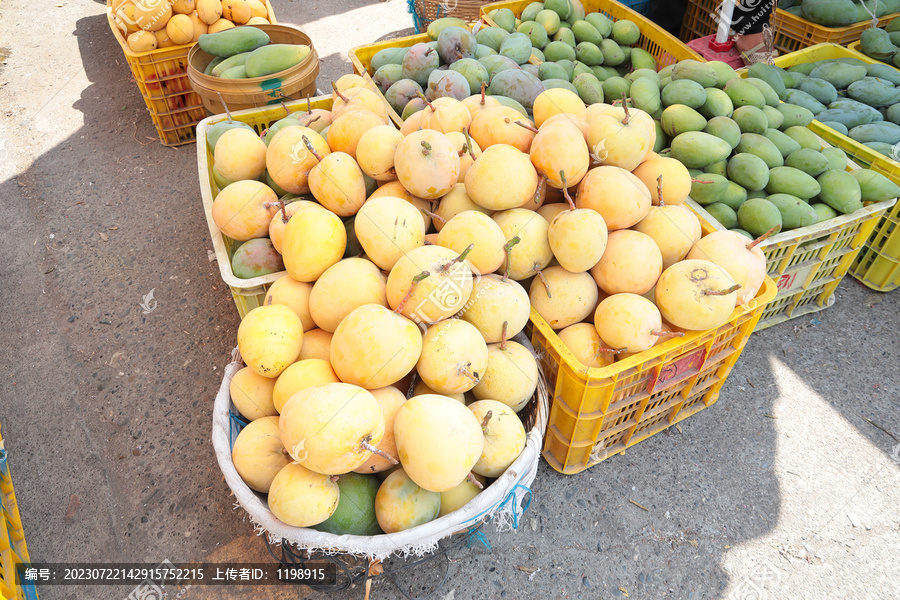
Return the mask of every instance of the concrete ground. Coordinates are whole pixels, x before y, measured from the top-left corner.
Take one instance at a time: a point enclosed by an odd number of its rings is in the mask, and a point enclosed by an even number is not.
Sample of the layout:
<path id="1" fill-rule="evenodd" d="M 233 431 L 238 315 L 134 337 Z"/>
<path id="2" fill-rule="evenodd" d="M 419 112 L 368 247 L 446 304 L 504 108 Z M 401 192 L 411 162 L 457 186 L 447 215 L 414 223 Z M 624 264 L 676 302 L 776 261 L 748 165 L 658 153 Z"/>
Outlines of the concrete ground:
<path id="1" fill-rule="evenodd" d="M 103 4 L 95 2 L 5 0 L 0 15 L 0 262 L 0 417 L 32 560 L 51 562 L 269 561 L 267 551 L 231 498 L 216 465 L 210 441 L 211 404 L 235 337 L 239 315 L 206 252 L 212 247 L 200 203 L 194 145 L 170 149 L 159 144 L 144 104 L 106 22 Z M 543 462 L 533 489 L 534 499 L 516 533 L 487 533 L 492 550 L 480 545 L 454 555 L 440 598 L 900 599 L 900 344 L 900 292 L 878 295 L 851 279 L 842 283 L 833 308 L 755 334 L 714 407 L 577 476 L 560 476 Z M 273 0 L 278 19 L 302 25 L 313 38 L 323 62 L 319 88 L 350 69 L 346 50 L 411 26 L 403 0 Z M 195 587 L 180 594 L 186 598 L 363 598 L 361 587 L 330 595 L 303 588 Z M 42 587 L 42 599 L 125 599 L 129 588 Z M 371 598 L 401 598 L 395 587 L 379 581 Z M 411 580 L 416 595 L 432 581 L 424 570 Z M 138 304 L 153 289 L 157 306 L 147 315 Z"/>

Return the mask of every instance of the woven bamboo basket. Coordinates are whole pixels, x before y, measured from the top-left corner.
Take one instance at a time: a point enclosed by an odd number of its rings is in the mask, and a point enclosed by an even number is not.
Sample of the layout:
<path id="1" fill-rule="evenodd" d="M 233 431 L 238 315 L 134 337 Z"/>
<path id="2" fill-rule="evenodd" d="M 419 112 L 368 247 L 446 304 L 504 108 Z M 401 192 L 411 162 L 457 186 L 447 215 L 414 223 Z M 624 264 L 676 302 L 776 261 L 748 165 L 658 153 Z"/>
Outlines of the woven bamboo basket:
<path id="1" fill-rule="evenodd" d="M 430 24 L 437 19 L 447 17 L 457 17 L 469 22 L 474 22 L 479 19 L 480 9 L 483 5 L 489 4 L 491 0 L 407 0 L 408 8 L 413 17 L 416 33 L 425 32 Z"/>

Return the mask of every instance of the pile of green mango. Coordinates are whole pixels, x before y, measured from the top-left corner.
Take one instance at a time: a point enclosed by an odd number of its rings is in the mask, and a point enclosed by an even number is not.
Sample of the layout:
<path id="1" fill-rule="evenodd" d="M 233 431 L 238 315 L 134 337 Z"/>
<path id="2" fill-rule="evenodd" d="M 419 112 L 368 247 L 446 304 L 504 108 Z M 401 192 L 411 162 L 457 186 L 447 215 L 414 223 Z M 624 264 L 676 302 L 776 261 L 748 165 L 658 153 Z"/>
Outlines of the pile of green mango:
<path id="1" fill-rule="evenodd" d="M 273 75 L 297 65 L 307 58 L 311 51 L 310 46 L 299 44 L 271 44 L 269 36 L 263 31 L 255 27 L 240 26 L 211 34 L 204 34 L 199 37 L 198 43 L 201 49 L 215 57 L 205 69 L 204 74 L 224 79 L 245 79 Z"/>
<path id="2" fill-rule="evenodd" d="M 781 99 L 810 110 L 819 121 L 854 140 L 890 157 L 900 138 L 900 71 L 887 65 L 866 63 L 856 58 L 845 57 L 795 65 L 786 70 L 765 64 L 754 65 L 749 71 L 751 75 L 764 79 L 775 87 Z"/>
<path id="3" fill-rule="evenodd" d="M 866 203 L 886 200 L 900 195 L 900 188 L 878 173 L 867 170 L 847 171 L 847 155 L 838 148 L 823 148 L 819 139 L 807 127 L 815 117 L 809 109 L 779 99 L 785 93 L 774 67 L 765 65 L 751 69 L 749 78 L 741 79 L 728 64 L 718 62 L 682 61 L 659 71 L 656 78 L 648 75 L 635 80 L 630 91 L 632 104 L 658 118 L 657 149 L 660 155 L 673 157 L 689 168 L 693 178 L 691 197 L 726 227 L 756 238 L 775 226 L 784 231 L 807 226 L 858 210 Z M 637 86 L 644 80 L 651 83 L 638 90 Z"/>
<path id="4" fill-rule="evenodd" d="M 872 20 L 872 14 L 878 18 L 900 12 L 900 0 L 867 0 L 863 2 L 855 2 L 851 0 L 779 0 L 778 8 L 814 23 L 831 28 L 838 28 Z"/>
<path id="5" fill-rule="evenodd" d="M 641 32 L 636 24 L 627 20 L 613 21 L 601 13 L 585 14 L 581 4 L 565 0 L 529 3 L 519 18 L 507 8 L 494 10 L 488 15 L 497 26 L 481 27 L 472 32 L 461 19 L 445 18 L 433 21 L 426 32 L 432 41 L 405 48 L 386 48 L 373 55 L 369 70 L 375 82 L 391 105 L 404 119 L 425 105 L 416 100 L 421 92 L 430 100 L 448 95 L 460 100 L 481 90 L 482 84 L 486 85 L 486 93 L 527 115 L 535 96 L 546 89 L 561 87 L 578 94 L 586 104 L 601 102 L 606 98 L 619 98 L 628 91 L 632 72 L 647 70 L 655 73 L 658 64 L 650 53 L 634 45 L 640 40 Z"/>

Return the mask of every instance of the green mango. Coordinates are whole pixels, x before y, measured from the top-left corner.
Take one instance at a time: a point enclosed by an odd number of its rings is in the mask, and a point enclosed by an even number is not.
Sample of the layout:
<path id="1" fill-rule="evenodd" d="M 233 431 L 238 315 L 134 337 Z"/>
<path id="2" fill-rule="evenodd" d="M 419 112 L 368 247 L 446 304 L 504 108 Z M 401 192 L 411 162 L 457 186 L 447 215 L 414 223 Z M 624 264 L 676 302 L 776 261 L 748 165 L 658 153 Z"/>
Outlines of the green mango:
<path id="1" fill-rule="evenodd" d="M 897 160 L 896 155 L 893 145 L 880 142 L 864 142 L 863 145 L 871 149 L 884 155 L 885 156 L 894 160 Z"/>
<path id="2" fill-rule="evenodd" d="M 463 19 L 454 17 L 443 17 L 431 22 L 427 28 L 426 33 L 433 40 L 437 40 L 441 32 L 446 28 L 452 26 L 469 29 L 468 25 Z"/>
<path id="3" fill-rule="evenodd" d="M 376 475 L 354 473 L 350 472 L 340 476 L 337 481 L 339 492 L 339 500 L 336 508 L 329 518 L 312 527 L 316 530 L 338 535 L 348 534 L 365 536 L 378 535 L 382 532 L 376 517 L 375 500 L 381 481 Z"/>
<path id="4" fill-rule="evenodd" d="M 632 81 L 630 89 L 630 95 L 635 107 L 646 112 L 652 116 L 661 112 L 661 97 L 659 88 L 652 78 L 648 77 L 640 77 Z"/>
<path id="5" fill-rule="evenodd" d="M 674 65 L 669 65 L 658 70 L 658 74 L 661 80 L 667 78 L 671 79 L 672 72 L 674 68 Z"/>
<path id="6" fill-rule="evenodd" d="M 705 64 L 716 74 L 716 82 L 713 86 L 722 90 L 727 83 L 727 82 L 738 77 L 737 72 L 727 63 L 719 61 L 711 61 Z"/>
<path id="7" fill-rule="evenodd" d="M 607 38 L 611 35 L 613 23 L 606 15 L 598 12 L 593 12 L 585 15 L 584 19 L 593 26 L 595 27 L 602 37 Z"/>
<path id="8" fill-rule="evenodd" d="M 857 126 L 849 130 L 848 134 L 850 138 L 860 143 L 869 142 L 880 142 L 893 145 L 900 142 L 900 126 L 890 122 L 881 122 L 879 123 L 873 123 Z"/>
<path id="9" fill-rule="evenodd" d="M 726 204 L 719 202 L 715 202 L 705 207 L 705 210 L 720 224 L 727 229 L 732 229 L 738 225 L 738 219 L 736 211 Z"/>
<path id="10" fill-rule="evenodd" d="M 220 76 L 220 78 L 225 79 L 244 79 L 248 78 L 245 65 L 239 65 L 226 70 Z"/>
<path id="11" fill-rule="evenodd" d="M 542 81 L 549 79 L 562 79 L 569 81 L 570 79 L 568 74 L 563 67 L 556 63 L 547 61 L 549 62 L 543 62 L 539 67 L 539 77 Z"/>
<path id="12" fill-rule="evenodd" d="M 805 127 L 794 126 L 785 129 L 784 133 L 796 141 L 803 148 L 808 148 L 816 151 L 820 151 L 822 147 L 821 142 L 814 133 Z"/>
<path id="13" fill-rule="evenodd" d="M 729 143 L 710 134 L 702 132 L 685 132 L 675 137 L 671 142 L 672 156 L 689 168 L 703 168 L 718 162 L 726 160 L 733 150 Z"/>
<path id="14" fill-rule="evenodd" d="M 604 102 L 604 96 L 602 84 L 592 73 L 582 73 L 575 77 L 572 84 L 579 96 L 586 105 L 589 105 Z M 634 85 L 632 85 L 631 93 L 634 98 Z"/>
<path id="15" fill-rule="evenodd" d="M 763 135 L 750 133 L 743 133 L 738 144 L 734 150 L 739 153 L 749 153 L 758 156 L 770 169 L 784 165 L 783 156 L 778 147 L 769 139 Z"/>
<path id="16" fill-rule="evenodd" d="M 783 193 L 791 194 L 805 200 L 812 198 L 820 194 L 821 189 L 817 179 L 795 168 L 782 166 L 774 168 L 770 170 L 769 179 L 766 189 L 770 194 Z"/>
<path id="17" fill-rule="evenodd" d="M 663 88 L 661 96 L 663 105 L 667 107 L 674 104 L 683 104 L 694 109 L 698 109 L 703 106 L 706 101 L 706 90 L 698 83 L 691 80 L 682 79 L 680 80 L 674 80 Z"/>
<path id="18" fill-rule="evenodd" d="M 900 44 L 900 32 L 891 32 L 888 34 L 890 40 L 892 44 L 896 45 Z M 884 62 L 888 63 L 893 62 L 892 60 L 885 60 Z"/>
<path id="19" fill-rule="evenodd" d="M 205 75 L 211 75 L 214 68 L 226 59 L 223 57 L 214 57 L 207 66 L 204 70 Z"/>
<path id="20" fill-rule="evenodd" d="M 557 62 L 564 60 L 574 61 L 576 58 L 575 48 L 564 42 L 560 41 L 554 41 L 547 44 L 543 51 L 548 61 Z"/>
<path id="21" fill-rule="evenodd" d="M 859 80 L 851 84 L 847 89 L 848 96 L 853 99 L 875 108 L 886 107 L 900 102 L 900 90 L 887 82 L 882 83 L 880 80 Z"/>
<path id="22" fill-rule="evenodd" d="M 562 27 L 552 36 L 552 41 L 558 41 L 566 44 L 574 48 L 577 43 L 576 39 L 571 29 Z"/>
<path id="23" fill-rule="evenodd" d="M 220 191 L 224 189 L 228 186 L 235 182 L 227 179 L 219 173 L 218 169 L 213 165 L 213 177 L 215 184 Z"/>
<path id="24" fill-rule="evenodd" d="M 291 116 L 280 119 L 267 128 L 263 137 L 264 143 L 268 146 L 276 134 L 283 128 L 289 126 L 304 126 L 298 118 Z M 277 194 L 280 196 L 284 194 Z"/>
<path id="25" fill-rule="evenodd" d="M 572 31 L 577 42 L 589 42 L 593 44 L 598 45 L 602 42 L 604 38 L 596 28 L 588 22 L 583 20 L 573 23 L 571 31 Z"/>
<path id="26" fill-rule="evenodd" d="M 718 81 L 717 73 L 708 65 L 695 60 L 683 60 L 674 65 L 672 72 L 672 77 L 673 81 L 685 79 L 693 81 L 699 84 L 704 88 L 715 87 Z"/>
<path id="27" fill-rule="evenodd" d="M 772 107 L 777 107 L 781 100 L 780 97 L 774 89 L 764 80 L 752 77 L 749 77 L 745 80 L 755 86 L 763 95 L 765 104 Z"/>
<path id="28" fill-rule="evenodd" d="M 786 89 L 791 89 L 797 87 L 799 83 L 808 77 L 807 75 L 789 70 L 781 70 L 779 73 L 783 79 Z"/>
<path id="29" fill-rule="evenodd" d="M 761 109 L 766 105 L 766 99 L 762 92 L 753 84 L 744 79 L 735 78 L 727 82 L 724 89 L 731 99 L 733 104 L 736 108 L 741 106 L 748 105 L 754 106 Z"/>
<path id="30" fill-rule="evenodd" d="M 766 187 L 769 177 L 769 168 L 763 160 L 754 154 L 746 153 L 737 153 L 728 160 L 727 167 L 727 175 L 730 180 L 740 185 L 747 190 L 754 191 L 762 190 Z"/>
<path id="31" fill-rule="evenodd" d="M 800 126 L 805 127 L 811 123 L 815 117 L 812 112 L 805 108 L 788 103 L 782 103 L 777 108 L 782 114 L 784 118 L 781 128 L 782 130 L 794 126 Z"/>
<path id="32" fill-rule="evenodd" d="M 728 186 L 723 194 L 719 197 L 718 201 L 737 211 L 741 205 L 747 201 L 748 195 L 747 191 L 741 186 L 733 181 L 729 181 Z"/>
<path id="33" fill-rule="evenodd" d="M 798 84 L 797 89 L 806 93 L 822 104 L 827 106 L 838 99 L 838 93 L 834 86 L 830 83 L 822 79 L 812 78 L 806 78 Z"/>
<path id="34" fill-rule="evenodd" d="M 748 191 L 747 194 L 748 199 L 753 198 L 767 198 L 769 194 L 764 190 L 758 190 Z"/>
<path id="35" fill-rule="evenodd" d="M 819 151 L 807 148 L 802 148 L 790 154 L 785 160 L 784 165 L 798 169 L 815 178 L 829 168 L 828 158 Z"/>
<path id="36" fill-rule="evenodd" d="M 611 39 L 604 39 L 599 46 L 604 58 L 604 65 L 615 67 L 625 63 L 625 55 L 621 47 L 616 42 Z"/>
<path id="37" fill-rule="evenodd" d="M 624 78 L 616 76 L 617 77 L 610 77 L 602 82 L 604 97 L 611 102 L 622 98 L 623 94 L 627 96 L 630 90 L 631 82 Z"/>
<path id="38" fill-rule="evenodd" d="M 222 120 L 208 127 L 206 134 L 207 147 L 212 152 L 214 152 L 215 146 L 222 134 L 231 129 L 238 128 L 246 129 L 255 133 L 255 130 L 249 125 L 243 122 L 234 120 Z"/>
<path id="39" fill-rule="evenodd" d="M 867 55 L 878 60 L 890 60 L 897 51 L 898 47 L 892 43 L 889 33 L 879 28 L 867 28 L 861 33 L 860 40 L 862 52 Z"/>
<path id="40" fill-rule="evenodd" d="M 548 36 L 554 36 L 563 28 L 558 14 L 554 10 L 543 9 L 536 14 L 534 20 L 544 28 Z M 571 33 L 571 29 L 567 27 L 565 29 Z"/>
<path id="41" fill-rule="evenodd" d="M 627 19 L 621 19 L 613 23 L 611 34 L 613 39 L 620 45 L 629 46 L 637 44 L 641 36 L 640 30 L 637 24 Z"/>
<path id="42" fill-rule="evenodd" d="M 727 160 L 723 160 L 708 166 L 704 168 L 705 173 L 721 175 L 722 176 L 727 176 Z"/>
<path id="43" fill-rule="evenodd" d="M 825 203 L 815 203 L 810 205 L 815 211 L 817 215 L 817 223 L 821 223 L 837 217 L 839 213 Z"/>
<path id="44" fill-rule="evenodd" d="M 661 121 L 661 125 L 666 134 L 670 137 L 674 137 L 682 133 L 689 131 L 703 131 L 707 124 L 707 120 L 699 113 L 693 109 L 684 105 L 676 104 L 668 107 L 662 112 Z"/>
<path id="45" fill-rule="evenodd" d="M 537 76 L 531 74 L 526 71 L 510 69 L 499 72 L 492 77 L 489 87 L 490 94 L 506 96 L 515 100 L 528 110 L 532 108 L 534 100 L 545 88 Z"/>
<path id="46" fill-rule="evenodd" d="M 619 76 L 617 71 L 611 67 L 598 66 L 594 66 L 590 68 L 594 74 L 601 82 L 612 77 L 617 77 Z"/>
<path id="47" fill-rule="evenodd" d="M 866 66 L 869 77 L 875 77 L 886 80 L 895 85 L 900 85 L 900 71 L 884 64 L 868 64 Z"/>
<path id="48" fill-rule="evenodd" d="M 856 5 L 850 0 L 804 0 L 801 5 L 801 13 L 804 18 L 814 23 L 833 28 L 844 27 L 856 23 L 859 15 Z"/>
<path id="49" fill-rule="evenodd" d="M 690 197 L 700 205 L 708 205 L 717 202 L 719 198 L 725 194 L 728 188 L 729 182 L 724 176 L 712 174 L 701 175 L 698 173 L 692 173 L 692 179 Z"/>
<path id="50" fill-rule="evenodd" d="M 565 20 L 569 19 L 573 12 L 573 5 L 571 0 L 545 0 L 544 5 L 546 9 L 556 12 L 561 20 Z"/>
<path id="51" fill-rule="evenodd" d="M 769 128 L 777 130 L 782 126 L 784 119 L 784 115 L 776 109 L 767 105 L 762 108 L 764 114 L 765 114 Z"/>
<path id="52" fill-rule="evenodd" d="M 800 63 L 792 66 L 787 69 L 791 73 L 797 73 L 805 76 L 809 76 L 812 71 L 820 65 L 831 61 L 816 61 L 818 62 L 806 63 Z"/>
<path id="53" fill-rule="evenodd" d="M 706 126 L 703 131 L 719 138 L 727 142 L 733 149 L 737 147 L 741 140 L 741 130 L 737 123 L 730 118 L 722 116 L 723 117 L 714 117 L 708 121 Z"/>
<path id="54" fill-rule="evenodd" d="M 767 200 L 775 206 L 781 214 L 783 230 L 790 230 L 808 226 L 815 224 L 818 220 L 818 216 L 815 210 L 806 202 L 790 194 L 774 194 L 767 197 Z"/>
<path id="55" fill-rule="evenodd" d="M 516 25 L 516 18 L 514 13 L 508 8 L 502 8 L 491 11 L 488 16 L 493 20 L 496 25 L 510 33 L 514 32 Z"/>
<path id="56" fill-rule="evenodd" d="M 523 22 L 528 21 L 535 21 L 537 16 L 544 8 L 543 2 L 532 2 L 521 12 L 520 18 Z"/>
<path id="57" fill-rule="evenodd" d="M 848 135 L 849 131 L 847 127 L 841 123 L 832 121 L 821 121 L 823 125 L 824 125 L 833 129 L 839 133 L 844 135 Z"/>
<path id="58" fill-rule="evenodd" d="M 251 52 L 244 52 L 228 57 L 221 61 L 212 69 L 210 74 L 215 77 L 221 77 L 224 72 L 237 66 L 245 64 L 248 57 L 250 56 Z"/>
<path id="59" fill-rule="evenodd" d="M 846 154 L 842 149 L 835 147 L 827 147 L 820 152 L 828 161 L 828 169 L 837 170 L 846 170 L 848 163 L 848 158 Z"/>
<path id="60" fill-rule="evenodd" d="M 895 19 L 887 24 L 884 28 L 888 33 L 891 33 L 900 31 L 900 22 Z"/>
<path id="61" fill-rule="evenodd" d="M 492 55 L 477 60 L 487 71 L 489 76 L 489 80 L 499 73 L 506 70 L 518 70 L 519 68 L 515 61 L 507 57 L 498 55 Z"/>
<path id="62" fill-rule="evenodd" d="M 567 80 L 563 79 L 547 79 L 542 81 L 546 89 L 563 88 L 568 90 L 580 96 L 578 90 L 572 83 Z"/>
<path id="63" fill-rule="evenodd" d="M 574 81 L 574 78 L 581 74 L 593 74 L 593 69 L 589 66 L 577 59 L 574 64 L 573 74 L 572 81 Z"/>
<path id="64" fill-rule="evenodd" d="M 660 79 L 656 71 L 649 69 L 636 69 L 624 77 L 633 82 L 640 78 L 647 78 L 652 80 L 659 90 Z"/>
<path id="65" fill-rule="evenodd" d="M 476 40 L 478 44 L 488 46 L 496 52 L 498 52 L 503 41 L 505 39 L 510 35 L 510 32 L 500 27 L 492 26 L 493 27 L 482 28 L 475 34 Z"/>
<path id="66" fill-rule="evenodd" d="M 653 151 L 658 153 L 665 149 L 669 147 L 669 138 L 662 129 L 660 124 L 658 120 L 654 120 L 654 124 L 656 133 L 656 137 L 654 145 Z"/>
<path id="67" fill-rule="evenodd" d="M 826 106 L 824 105 L 811 95 L 799 89 L 791 89 L 786 92 L 785 98 L 786 102 L 805 108 L 816 115 L 826 110 Z"/>
<path id="68" fill-rule="evenodd" d="M 801 148 L 800 144 L 792 138 L 781 131 L 770 128 L 762 135 L 767 139 L 774 144 L 784 159 L 791 154 Z"/>
<path id="69" fill-rule="evenodd" d="M 533 21 L 526 21 L 517 27 L 517 32 L 525 34 L 529 39 L 533 49 L 540 49 L 546 46 L 549 41 L 547 33 L 543 26 Z"/>
<path id="70" fill-rule="evenodd" d="M 863 203 L 880 202 L 896 198 L 900 195 L 900 187 L 895 183 L 880 173 L 869 169 L 855 169 L 849 173 L 856 179 L 860 187 L 861 193 L 861 199 Z"/>
<path id="71" fill-rule="evenodd" d="M 734 112 L 731 118 L 738 124 L 742 133 L 749 133 L 764 134 L 769 127 L 767 118 L 765 114 L 761 109 L 749 105 L 738 107 Z"/>
<path id="72" fill-rule="evenodd" d="M 219 57 L 226 58 L 239 54 L 253 51 L 270 43 L 270 38 L 263 30 L 255 27 L 236 27 L 226 30 L 220 31 L 216 33 L 200 35 L 197 42 L 200 48 L 208 54 Z"/>
<path id="73" fill-rule="evenodd" d="M 778 227 L 779 229 L 783 226 L 781 213 L 775 205 L 766 199 L 760 198 L 753 198 L 746 201 L 741 205 L 737 212 L 739 226 L 753 236 L 758 237 L 764 234 L 774 227 Z"/>
<path id="74" fill-rule="evenodd" d="M 738 233 L 745 236 L 746 237 L 751 240 L 755 239 L 750 233 L 745 230 L 735 227 L 737 228 L 732 228 L 731 231 Z"/>
<path id="75" fill-rule="evenodd" d="M 846 89 L 850 84 L 861 79 L 866 76 L 868 72 L 865 66 L 854 65 L 838 62 L 831 62 L 817 65 L 809 74 L 810 77 L 823 79 L 829 82 L 838 90 Z"/>
<path id="76" fill-rule="evenodd" d="M 878 122 L 884 120 L 884 117 L 879 110 L 851 98 L 841 98 L 829 105 L 829 109 L 847 109 L 859 111 L 871 116 L 868 122 Z"/>
<path id="77" fill-rule="evenodd" d="M 763 62 L 759 62 L 752 65 L 748 68 L 748 77 L 766 82 L 779 98 L 783 100 L 785 98 L 786 86 L 783 78 L 780 72 L 782 69 L 773 65 L 769 65 Z"/>
<path id="78" fill-rule="evenodd" d="M 542 51 L 537 48 L 532 47 L 532 55 L 530 60 L 538 60 L 538 66 L 547 61 Z"/>
<path id="79" fill-rule="evenodd" d="M 816 178 L 821 190 L 818 196 L 819 200 L 842 214 L 848 214 L 863 208 L 860 183 L 848 171 L 827 170 Z"/>
<path id="80" fill-rule="evenodd" d="M 588 66 L 592 66 L 601 65 L 604 61 L 604 57 L 598 46 L 590 42 L 580 42 L 576 47 L 576 59 Z"/>
<path id="81" fill-rule="evenodd" d="M 512 98 L 506 96 L 500 95 L 492 95 L 497 100 L 503 105 L 512 108 L 526 117 L 530 118 L 528 112 L 524 106 L 518 101 Z"/>
<path id="82" fill-rule="evenodd" d="M 635 71 L 643 69 L 648 69 L 655 72 L 657 67 L 656 61 L 652 54 L 651 54 L 642 48 L 636 47 L 632 47 L 630 59 L 632 67 Z"/>
<path id="83" fill-rule="evenodd" d="M 730 118 L 734 112 L 734 108 L 730 97 L 723 90 L 713 87 L 708 87 L 706 90 L 706 100 L 699 110 L 702 115 L 708 119 L 720 116 Z"/>
<path id="84" fill-rule="evenodd" d="M 497 51 L 492 48 L 483 44 L 478 44 L 475 51 L 474 58 L 477 60 L 487 56 L 493 55 L 497 55 Z"/>
<path id="85" fill-rule="evenodd" d="M 522 65 L 529 61 L 532 51 L 532 46 L 531 41 L 528 36 L 523 33 L 516 32 L 511 34 L 502 42 L 498 52 L 500 56 L 505 56 L 515 61 L 518 65 Z"/>
<path id="86" fill-rule="evenodd" d="M 870 113 L 853 109 L 835 108 L 829 108 L 815 116 L 822 122 L 834 122 L 839 123 L 848 129 L 861 125 L 870 123 L 872 118 Z"/>

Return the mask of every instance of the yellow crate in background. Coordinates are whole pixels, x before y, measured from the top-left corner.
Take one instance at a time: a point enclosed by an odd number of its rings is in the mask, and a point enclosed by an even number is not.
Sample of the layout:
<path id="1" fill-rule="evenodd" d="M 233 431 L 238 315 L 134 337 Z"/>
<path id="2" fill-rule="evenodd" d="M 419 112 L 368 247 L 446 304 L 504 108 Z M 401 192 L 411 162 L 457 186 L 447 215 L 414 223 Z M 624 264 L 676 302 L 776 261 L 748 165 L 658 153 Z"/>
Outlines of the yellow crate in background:
<path id="1" fill-rule="evenodd" d="M 195 140 L 195 125 L 208 115 L 201 98 L 193 89 L 187 75 L 188 53 L 194 42 L 143 52 L 135 52 L 131 50 L 125 38 L 116 25 L 111 3 L 107 1 L 107 18 L 111 31 L 121 47 L 134 79 L 144 99 L 162 143 L 168 146 L 175 146 L 190 143 Z M 268 0 L 264 0 L 270 23 L 277 23 L 272 7 Z"/>
<path id="2" fill-rule="evenodd" d="M 782 54 L 791 53 L 817 44 L 830 43 L 845 45 L 859 39 L 863 31 L 872 25 L 870 20 L 844 27 L 832 28 L 816 24 L 782 9 L 777 9 L 771 22 L 774 32 L 774 47 Z M 718 0 L 690 0 L 682 25 L 679 38 L 685 42 L 715 34 L 718 26 L 715 16 L 719 12 L 722 2 Z M 878 18 L 878 24 L 882 27 L 895 18 L 900 17 L 900 12 Z M 736 6 L 734 15 L 737 19 L 740 8 Z"/>
<path id="3" fill-rule="evenodd" d="M 849 274 L 869 288 L 882 292 L 888 292 L 900 287 L 900 202 L 888 210 L 877 224 L 850 268 Z M 871 169 L 887 177 L 896 184 L 900 186 L 900 163 L 817 121 L 813 121 L 809 128 L 829 143 L 844 150 L 850 159 L 862 167 Z M 775 65 L 786 69 L 794 65 L 838 58 L 855 58 L 869 64 L 886 64 L 859 52 L 860 44 L 857 40 L 847 48 L 834 44 L 821 44 L 796 52 L 776 58 Z"/>
<path id="4" fill-rule="evenodd" d="M 218 227 L 212 217 L 212 204 L 220 190 L 216 183 L 213 172 L 214 156 L 207 143 L 207 132 L 212 125 L 230 119 L 248 124 L 260 133 L 275 122 L 293 113 L 306 111 L 308 107 L 330 110 L 332 106 L 332 97 L 319 97 L 308 100 L 298 100 L 262 108 L 256 108 L 233 112 L 229 115 L 217 115 L 203 119 L 197 126 L 197 147 L 198 167 L 202 204 L 212 240 L 216 258 L 223 281 L 229 287 L 241 318 L 254 308 L 263 305 L 268 288 L 281 277 L 288 273 L 284 271 L 248 279 L 236 277 L 231 266 L 231 257 L 240 243 L 224 235 Z"/>
<path id="5" fill-rule="evenodd" d="M 658 69 L 685 59 L 705 61 L 700 55 L 688 47 L 677 38 L 660 27 L 641 14 L 622 4 L 613 0 L 581 0 L 586 13 L 599 12 L 604 14 L 614 21 L 626 19 L 635 23 L 641 32 L 641 37 L 637 45 L 651 54 L 657 60 Z M 484 5 L 481 9 L 482 20 L 489 25 L 496 25 L 487 15 L 494 10 L 505 8 L 510 9 L 518 18 L 532 0 L 512 0 Z"/>
<path id="6" fill-rule="evenodd" d="M 724 383 L 737 361 L 766 306 L 776 297 L 776 284 L 767 276 L 756 297 L 735 310 L 727 323 L 716 329 L 698 332 L 687 332 L 683 338 L 673 338 L 648 350 L 602 368 L 588 368 L 576 358 L 542 317 L 532 308 L 528 331 L 551 392 L 551 410 L 543 450 L 544 459 L 556 470 L 564 474 L 575 474 L 619 453 L 714 404 Z M 704 235 L 715 230 L 710 223 L 702 223 Z"/>
<path id="7" fill-rule="evenodd" d="M 8 455 L 0 434 L 0 597 L 9 600 L 37 600 L 38 596 L 33 583 L 17 584 L 16 571 L 16 563 L 29 563 L 30 561 L 8 463 Z"/>

